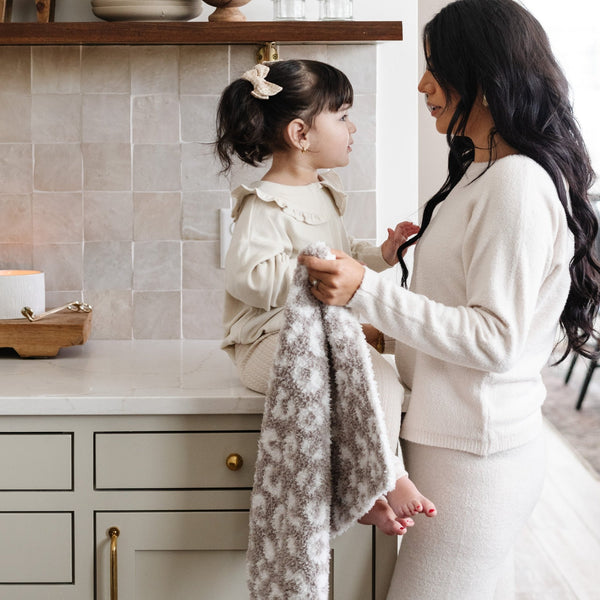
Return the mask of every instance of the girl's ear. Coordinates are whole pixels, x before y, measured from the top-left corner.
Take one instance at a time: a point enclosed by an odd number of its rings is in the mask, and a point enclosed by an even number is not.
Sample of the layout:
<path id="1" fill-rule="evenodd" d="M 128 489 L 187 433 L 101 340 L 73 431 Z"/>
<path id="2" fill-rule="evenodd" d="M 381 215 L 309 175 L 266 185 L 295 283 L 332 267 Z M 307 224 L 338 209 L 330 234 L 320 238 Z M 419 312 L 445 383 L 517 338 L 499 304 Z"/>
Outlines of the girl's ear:
<path id="1" fill-rule="evenodd" d="M 307 139 L 308 127 L 302 119 L 296 118 L 288 124 L 284 131 L 285 141 L 294 148 L 302 150 L 307 144 Z"/>

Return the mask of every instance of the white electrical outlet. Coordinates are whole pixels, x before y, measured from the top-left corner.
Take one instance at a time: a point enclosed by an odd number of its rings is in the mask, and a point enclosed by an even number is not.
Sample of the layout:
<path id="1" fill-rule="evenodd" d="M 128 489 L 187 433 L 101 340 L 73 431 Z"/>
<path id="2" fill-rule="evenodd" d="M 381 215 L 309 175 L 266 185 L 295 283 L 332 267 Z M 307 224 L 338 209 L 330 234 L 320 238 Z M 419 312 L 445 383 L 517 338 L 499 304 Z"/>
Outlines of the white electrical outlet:
<path id="1" fill-rule="evenodd" d="M 220 268 L 225 269 L 225 259 L 231 240 L 233 230 L 234 222 L 231 216 L 231 208 L 219 208 L 220 226 Z"/>

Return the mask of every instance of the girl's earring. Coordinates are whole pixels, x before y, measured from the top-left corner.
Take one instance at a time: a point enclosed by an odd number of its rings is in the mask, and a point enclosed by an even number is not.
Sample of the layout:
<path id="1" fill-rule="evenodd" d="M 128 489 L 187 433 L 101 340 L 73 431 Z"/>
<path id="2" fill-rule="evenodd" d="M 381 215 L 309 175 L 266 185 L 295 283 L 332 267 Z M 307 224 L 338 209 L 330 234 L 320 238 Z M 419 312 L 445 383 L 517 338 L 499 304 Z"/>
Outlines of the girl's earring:
<path id="1" fill-rule="evenodd" d="M 303 155 L 308 149 L 308 147 L 305 147 L 305 146 L 301 144 L 300 146 L 300 150 Z"/>
<path id="2" fill-rule="evenodd" d="M 484 92 L 482 99 L 482 105 L 487 108 L 489 105 L 486 96 Z"/>

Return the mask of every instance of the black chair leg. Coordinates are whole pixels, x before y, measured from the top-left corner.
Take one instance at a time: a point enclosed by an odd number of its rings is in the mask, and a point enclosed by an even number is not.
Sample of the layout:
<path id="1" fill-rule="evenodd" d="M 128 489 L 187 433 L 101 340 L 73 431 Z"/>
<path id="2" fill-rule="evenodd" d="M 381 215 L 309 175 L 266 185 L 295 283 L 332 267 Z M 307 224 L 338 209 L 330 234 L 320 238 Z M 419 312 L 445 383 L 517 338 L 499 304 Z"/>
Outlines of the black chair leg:
<path id="1" fill-rule="evenodd" d="M 568 383 L 572 374 L 578 355 L 579 354 L 574 353 L 573 356 L 572 360 L 569 367 L 565 377 L 564 384 Z"/>
<path id="2" fill-rule="evenodd" d="M 576 410 L 580 410 L 588 387 L 595 369 L 598 365 L 598 361 L 594 359 L 590 361 L 586 374 L 586 376 L 582 385 L 581 389 L 576 405 Z"/>

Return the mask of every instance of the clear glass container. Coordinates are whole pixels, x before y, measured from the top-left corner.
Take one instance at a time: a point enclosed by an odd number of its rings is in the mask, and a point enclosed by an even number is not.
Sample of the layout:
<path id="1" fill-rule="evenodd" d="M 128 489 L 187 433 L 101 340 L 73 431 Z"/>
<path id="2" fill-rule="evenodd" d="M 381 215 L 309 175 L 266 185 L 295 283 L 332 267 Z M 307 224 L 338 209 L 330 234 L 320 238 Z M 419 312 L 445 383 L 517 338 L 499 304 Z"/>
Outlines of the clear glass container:
<path id="1" fill-rule="evenodd" d="M 305 5 L 305 0 L 273 0 L 274 8 L 274 12 L 273 14 L 274 20 L 303 20 L 306 18 Z"/>
<path id="2" fill-rule="evenodd" d="M 319 0 L 319 20 L 352 20 L 353 16 L 353 0 Z"/>

